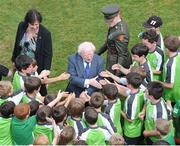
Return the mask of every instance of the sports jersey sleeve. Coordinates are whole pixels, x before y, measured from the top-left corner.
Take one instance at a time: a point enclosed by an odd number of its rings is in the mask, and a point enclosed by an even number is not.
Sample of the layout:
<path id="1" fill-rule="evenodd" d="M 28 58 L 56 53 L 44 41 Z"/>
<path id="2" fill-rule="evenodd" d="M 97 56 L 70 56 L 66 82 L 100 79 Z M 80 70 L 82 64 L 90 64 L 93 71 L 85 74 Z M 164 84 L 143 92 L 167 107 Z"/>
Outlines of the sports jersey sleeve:
<path id="1" fill-rule="evenodd" d="M 24 94 L 24 93 L 21 89 L 21 91 L 14 95 L 10 98 L 8 98 L 8 101 L 12 101 L 13 102 L 17 105 L 19 104 L 22 99 L 22 98 Z"/>

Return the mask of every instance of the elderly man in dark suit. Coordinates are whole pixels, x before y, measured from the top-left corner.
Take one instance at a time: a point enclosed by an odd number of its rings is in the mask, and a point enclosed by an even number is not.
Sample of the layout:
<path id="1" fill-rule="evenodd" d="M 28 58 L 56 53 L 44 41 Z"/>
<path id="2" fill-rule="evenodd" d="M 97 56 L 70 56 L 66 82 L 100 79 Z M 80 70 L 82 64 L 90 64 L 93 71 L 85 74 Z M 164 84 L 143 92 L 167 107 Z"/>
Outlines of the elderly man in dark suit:
<path id="1" fill-rule="evenodd" d="M 104 70 L 104 62 L 102 58 L 96 54 L 94 54 L 95 50 L 95 46 L 90 42 L 84 42 L 80 44 L 78 48 L 78 52 L 68 57 L 68 72 L 70 75 L 70 80 L 67 89 L 67 91 L 71 92 L 75 92 L 76 96 L 79 96 L 82 92 L 86 90 L 89 95 L 90 95 L 95 91 L 101 88 L 102 88 L 101 84 L 97 81 L 100 80 L 99 73 Z"/>

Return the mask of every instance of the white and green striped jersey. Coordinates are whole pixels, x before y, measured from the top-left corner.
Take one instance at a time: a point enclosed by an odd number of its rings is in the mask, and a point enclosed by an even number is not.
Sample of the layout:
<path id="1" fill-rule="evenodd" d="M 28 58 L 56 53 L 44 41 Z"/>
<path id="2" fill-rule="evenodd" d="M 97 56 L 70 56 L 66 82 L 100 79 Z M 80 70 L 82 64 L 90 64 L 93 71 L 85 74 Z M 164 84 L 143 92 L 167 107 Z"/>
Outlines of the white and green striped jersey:
<path id="1" fill-rule="evenodd" d="M 5 102 L 7 101 L 11 101 L 15 103 L 17 106 L 19 104 L 21 100 L 25 93 L 21 90 L 19 92 L 13 93 L 13 95 L 6 97 L 0 97 L 0 105 Z"/>
<path id="2" fill-rule="evenodd" d="M 164 58 L 164 54 L 162 50 L 158 47 L 157 46 L 154 52 L 149 52 L 147 56 L 147 59 L 149 62 L 152 70 L 159 71 L 163 71 Z M 157 75 L 158 74 L 153 74 L 153 80 L 161 80 L 162 77 L 161 74 Z"/>
<path id="3" fill-rule="evenodd" d="M 16 71 L 13 77 L 13 79 L 12 83 L 14 92 L 16 92 L 22 89 L 23 91 L 24 89 L 24 80 L 28 77 L 26 76 L 21 75 L 18 71 Z"/>
<path id="4" fill-rule="evenodd" d="M 114 125 L 115 129 L 117 133 L 122 134 L 122 129 L 120 121 L 121 117 L 121 102 L 119 98 L 117 97 L 116 101 L 114 103 L 110 102 L 109 101 L 105 109 L 105 113 L 109 115 Z"/>
<path id="5" fill-rule="evenodd" d="M 133 67 L 135 67 L 139 66 L 144 69 L 144 70 L 146 73 L 146 75 L 145 82 L 148 83 L 153 80 L 153 74 L 151 66 L 148 60 L 146 58 L 146 62 L 142 64 L 137 63 L 139 62 L 133 61 L 133 65 L 132 63 L 131 67 L 135 66 Z"/>
<path id="6" fill-rule="evenodd" d="M 86 126 L 82 119 L 81 120 L 77 120 L 71 117 L 68 117 L 67 122 L 68 124 L 69 122 L 69 125 L 73 127 L 75 131 L 76 135 L 76 137 L 82 134 L 83 130 L 87 127 Z"/>
<path id="7" fill-rule="evenodd" d="M 111 134 L 114 134 L 115 130 L 114 124 L 113 123 L 109 115 L 105 114 L 106 113 L 99 112 L 98 115 L 97 125 L 101 127 L 104 126 L 102 127 L 106 127 Z"/>
<path id="8" fill-rule="evenodd" d="M 12 145 L 12 138 L 10 129 L 11 125 L 11 120 L 13 119 L 9 118 L 6 118 L 0 117 L 0 145 Z"/>
<path id="9" fill-rule="evenodd" d="M 155 104 L 151 103 L 151 102 L 149 99 L 147 102 L 146 112 L 145 121 L 145 130 L 149 131 L 157 129 L 156 128 L 156 120 L 159 119 L 167 119 L 168 121 L 169 117 L 169 114 L 167 108 L 167 106 L 164 100 L 161 98 L 159 102 Z M 156 136 L 150 136 L 152 137 L 148 137 L 154 142 L 160 139 L 160 137 Z"/>
<path id="10" fill-rule="evenodd" d="M 172 83 L 174 88 L 170 89 L 165 88 L 164 97 L 166 99 L 168 99 L 174 102 L 178 101 L 180 98 L 180 78 L 178 77 L 180 73 L 180 66 L 179 68 L 180 60 L 180 54 L 178 53 L 174 56 L 169 58 L 165 64 L 164 69 L 164 82 L 168 83 Z"/>
<path id="11" fill-rule="evenodd" d="M 54 137 L 53 126 L 50 124 L 45 124 L 47 125 L 41 124 L 36 124 L 36 125 L 33 131 L 35 138 L 39 136 L 41 134 L 43 134 L 47 136 L 50 144 L 51 143 L 52 143 Z"/>
<path id="12" fill-rule="evenodd" d="M 164 43 L 162 34 L 160 33 L 158 38 L 157 45 L 164 53 Z"/>
<path id="13" fill-rule="evenodd" d="M 42 101 L 36 97 L 33 98 L 29 96 L 26 94 L 22 97 L 21 103 L 28 103 L 34 100 L 39 101 L 37 102 L 42 103 Z"/>
<path id="14" fill-rule="evenodd" d="M 85 142 L 89 145 L 106 145 L 106 141 L 108 142 L 111 136 L 111 135 L 107 129 L 102 127 L 88 127 L 90 128 L 86 128 L 82 134 L 81 133 L 80 140 L 82 140 L 87 141 Z"/>
<path id="15" fill-rule="evenodd" d="M 142 67 L 146 73 L 146 78 L 145 78 L 147 83 L 151 82 L 153 79 L 153 73 L 151 67 L 151 66 L 148 60 L 147 59 L 145 63 L 140 65 L 141 69 Z"/>
<path id="16" fill-rule="evenodd" d="M 124 121 L 124 133 L 127 137 L 131 137 L 131 138 L 140 136 L 142 132 L 142 127 L 143 123 L 139 118 L 138 116 L 139 114 L 142 110 L 144 103 L 144 90 L 139 89 L 138 92 L 133 94 L 131 93 L 128 95 L 125 101 L 124 110 L 125 113 L 127 118 L 130 120 L 132 120 L 132 122 L 129 122 L 126 118 Z"/>

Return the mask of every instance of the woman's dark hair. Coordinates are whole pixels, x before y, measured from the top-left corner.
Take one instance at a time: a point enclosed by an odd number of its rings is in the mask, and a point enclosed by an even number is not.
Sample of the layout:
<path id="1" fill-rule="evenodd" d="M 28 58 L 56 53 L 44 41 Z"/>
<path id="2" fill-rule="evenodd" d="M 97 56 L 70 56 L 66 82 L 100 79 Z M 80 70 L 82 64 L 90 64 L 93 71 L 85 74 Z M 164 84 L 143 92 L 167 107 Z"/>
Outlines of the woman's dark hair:
<path id="1" fill-rule="evenodd" d="M 40 24 L 42 21 L 42 17 L 40 13 L 41 12 L 39 12 L 35 9 L 30 9 L 26 14 L 24 20 L 27 25 L 28 23 L 32 24 L 36 21 L 38 21 Z"/>

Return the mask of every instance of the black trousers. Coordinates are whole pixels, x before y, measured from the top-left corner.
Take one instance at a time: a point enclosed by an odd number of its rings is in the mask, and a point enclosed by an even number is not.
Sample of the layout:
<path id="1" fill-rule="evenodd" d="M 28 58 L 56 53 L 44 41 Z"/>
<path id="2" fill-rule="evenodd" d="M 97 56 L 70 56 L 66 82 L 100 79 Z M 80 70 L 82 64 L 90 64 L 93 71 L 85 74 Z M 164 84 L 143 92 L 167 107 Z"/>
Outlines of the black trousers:
<path id="1" fill-rule="evenodd" d="M 141 136 L 133 138 L 128 137 L 124 135 L 125 143 L 126 141 L 127 145 L 138 145 L 140 143 L 141 137 Z"/>

